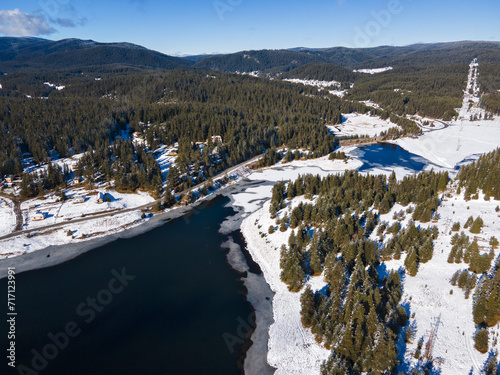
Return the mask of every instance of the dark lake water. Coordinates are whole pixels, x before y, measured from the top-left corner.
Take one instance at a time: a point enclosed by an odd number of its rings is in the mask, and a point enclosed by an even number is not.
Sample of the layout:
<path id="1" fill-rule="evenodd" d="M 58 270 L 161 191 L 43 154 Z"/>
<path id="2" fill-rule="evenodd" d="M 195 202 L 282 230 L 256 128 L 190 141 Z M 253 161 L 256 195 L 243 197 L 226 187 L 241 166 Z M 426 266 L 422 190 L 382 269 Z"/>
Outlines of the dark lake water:
<path id="1" fill-rule="evenodd" d="M 427 165 L 431 164 L 428 160 L 418 155 L 409 152 L 397 145 L 386 143 L 380 143 L 382 144 L 377 144 L 360 147 L 350 153 L 351 155 L 356 156 L 364 163 L 362 167 L 359 168 L 359 171 L 369 171 L 375 169 L 393 169 L 397 167 L 404 168 L 418 172 L 422 171 Z"/>
<path id="2" fill-rule="evenodd" d="M 245 297 L 240 275 L 227 264 L 225 252 L 220 246 L 228 238 L 218 233 L 220 223 L 235 211 L 224 207 L 228 200 L 219 196 L 187 219 L 181 218 L 133 238 L 118 240 L 58 266 L 18 274 L 16 296 L 16 339 L 17 363 L 33 370 L 33 364 L 44 369 L 30 374 L 67 375 L 209 374 L 241 374 L 237 362 L 242 359 L 242 340 L 235 340 L 249 327 L 240 323 L 249 319 L 251 308 Z M 19 374 L 7 366 L 6 312 L 7 286 L 4 278 L 0 283 L 3 316 L 1 374 Z M 60 348 L 55 347 L 51 338 L 58 337 Z M 45 363 L 36 353 L 49 358 Z M 227 337 L 232 337 L 231 345 L 227 345 Z M 65 329 L 75 337 L 63 333 Z"/>

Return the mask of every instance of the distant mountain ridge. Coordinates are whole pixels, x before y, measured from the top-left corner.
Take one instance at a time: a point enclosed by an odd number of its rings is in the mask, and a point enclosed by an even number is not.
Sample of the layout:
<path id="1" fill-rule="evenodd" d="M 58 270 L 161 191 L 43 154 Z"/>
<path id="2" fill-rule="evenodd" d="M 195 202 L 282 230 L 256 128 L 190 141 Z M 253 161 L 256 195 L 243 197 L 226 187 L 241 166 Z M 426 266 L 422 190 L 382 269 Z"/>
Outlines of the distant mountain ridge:
<path id="1" fill-rule="evenodd" d="M 55 41 L 37 38 L 17 38 L 5 37 L 0 39 L 0 70 L 24 70 L 35 69 L 39 70 L 74 69 L 93 67 L 125 67 L 137 69 L 165 69 L 188 68 L 192 66 L 193 62 L 187 59 L 169 56 L 131 43 L 101 43 L 90 40 L 72 39 L 66 39 Z"/>
<path id="2" fill-rule="evenodd" d="M 386 66 L 435 65 L 440 65 L 458 63 L 468 63 L 477 56 L 481 62 L 500 62 L 500 42 L 477 42 L 465 41 L 458 42 L 427 44 L 416 44 L 402 47 L 384 46 L 369 48 L 355 48 L 339 47 L 315 49 L 302 47 L 285 50 L 267 50 L 245 51 L 235 53 L 208 57 L 197 62 L 194 66 L 199 68 L 229 72 L 239 71 L 244 72 L 273 70 L 288 71 L 302 65 L 313 63 L 329 63 L 350 68 L 378 68 Z"/>
<path id="3" fill-rule="evenodd" d="M 395 67 L 440 65 L 462 63 L 469 63 L 475 56 L 482 62 L 500 63 L 500 42 L 481 42 L 469 41 L 427 44 L 416 44 L 402 47 L 384 46 L 369 48 L 349 48 L 345 47 L 317 48 L 300 47 L 288 49 L 243 51 L 229 54 L 203 55 L 180 57 L 171 56 L 131 43 L 102 43 L 91 40 L 67 39 L 56 41 L 29 37 L 25 38 L 3 37 L 0 40 L 0 72 L 34 70 L 41 71 L 96 68 L 117 70 L 122 69 L 142 70 L 163 69 L 193 68 L 226 72 L 248 72 L 257 71 L 265 73 L 281 73 L 310 64 L 334 64 L 348 69 L 363 68 L 378 68 L 391 65 Z"/>

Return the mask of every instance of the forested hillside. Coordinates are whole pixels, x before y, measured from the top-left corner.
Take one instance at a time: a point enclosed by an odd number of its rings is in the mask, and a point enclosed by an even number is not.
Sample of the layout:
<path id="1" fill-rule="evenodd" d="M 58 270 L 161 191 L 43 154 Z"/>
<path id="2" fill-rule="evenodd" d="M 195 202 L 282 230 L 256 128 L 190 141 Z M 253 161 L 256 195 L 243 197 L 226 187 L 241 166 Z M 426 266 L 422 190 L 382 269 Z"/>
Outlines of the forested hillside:
<path id="1" fill-rule="evenodd" d="M 500 51 L 498 42 L 452 42 L 452 43 L 418 44 L 400 47 L 388 46 L 383 46 L 371 48 L 349 48 L 341 47 L 314 49 L 310 48 L 296 48 L 288 50 L 263 50 L 238 52 L 233 54 L 210 56 L 197 62 L 196 67 L 231 72 L 239 71 L 244 72 L 256 71 L 276 73 L 288 71 L 299 66 L 311 63 L 329 63 L 350 68 L 378 68 L 386 66 L 400 67 L 417 66 L 431 66 L 468 63 L 476 57 L 482 62 L 494 63 L 500 61 Z"/>
<path id="2" fill-rule="evenodd" d="M 496 200 L 500 200 L 500 148 L 490 153 L 483 155 L 476 161 L 468 165 L 462 167 L 458 176 L 458 180 L 460 181 L 460 187 L 465 189 L 465 196 L 470 199 L 471 196 L 477 196 L 479 188 L 484 193 L 486 198 L 488 199 L 492 198 Z"/>
<path id="3" fill-rule="evenodd" d="M 48 98 L 24 97 L 14 82 L 2 91 L 0 118 L 4 135 L 0 140 L 0 174 L 22 174 L 22 154 L 31 155 L 36 163 L 45 162 L 55 152 L 61 157 L 76 153 L 91 151 L 87 158 L 82 160 L 80 173 L 90 176 L 104 175 L 121 181 L 132 190 L 139 187 L 149 187 L 145 177 L 158 173 L 153 162 L 141 179 L 133 162 L 146 165 L 142 150 L 128 140 L 116 141 L 116 137 L 125 130 L 142 134 L 149 149 L 153 150 L 161 144 L 170 145 L 179 141 L 178 165 L 184 174 L 193 163 L 206 168 L 205 178 L 232 165 L 279 146 L 309 149 L 314 156 L 325 155 L 333 150 L 336 143 L 324 124 L 340 122 L 340 100 L 314 96 L 314 90 L 275 81 L 223 74 L 212 75 L 190 70 L 118 76 L 100 80 L 72 81 L 62 90 L 49 89 Z M 203 152 L 193 143 L 206 141 L 213 136 L 221 136 L 222 144 L 209 143 Z M 215 153 L 219 156 L 216 165 L 211 155 Z"/>
<path id="4" fill-rule="evenodd" d="M 307 288 L 301 297 L 303 323 L 325 347 L 332 350 L 330 359 L 321 367 L 323 374 L 340 374 L 365 372 L 378 373 L 389 373 L 396 370 L 398 353 L 396 342 L 401 327 L 406 325 L 408 317 L 401 303 L 402 289 L 401 274 L 393 271 L 383 277 L 377 271 L 382 260 L 399 259 L 405 254 L 404 266 L 408 275 L 415 276 L 420 265 L 432 259 L 434 250 L 433 241 L 439 236 L 437 227 L 421 228 L 416 222 L 429 222 L 439 206 L 438 192 L 445 190 L 448 183 L 448 173 L 425 172 L 398 182 L 394 173 L 388 179 L 384 176 L 364 176 L 354 172 L 346 172 L 342 175 L 332 175 L 322 179 L 318 176 L 306 175 L 288 183 L 280 182 L 274 186 L 270 209 L 271 217 L 275 216 L 280 231 L 292 230 L 287 245 L 281 245 L 281 278 L 291 291 L 299 291 L 310 276 L 323 275 L 328 284 L 326 289 L 315 292 Z M 407 207 L 407 213 L 412 213 L 412 219 L 406 227 L 401 227 L 398 221 L 390 227 L 386 227 L 379 221 L 379 215 L 387 213 L 396 202 Z M 288 201 L 299 195 L 311 199 L 311 203 L 301 203 L 295 206 L 289 215 L 277 215 Z M 375 228 L 380 236 L 385 232 L 389 240 L 373 241 L 370 237 Z M 270 226 L 270 233 L 277 229 Z"/>
<path id="5" fill-rule="evenodd" d="M 457 115 L 455 109 L 460 107 L 463 94 L 463 89 L 467 84 L 468 64 L 459 64 L 457 65 L 446 65 L 435 67 L 403 67 L 375 75 L 365 75 L 357 78 L 353 87 L 346 98 L 357 100 L 370 100 L 379 104 L 384 108 L 389 109 L 399 114 L 416 114 L 448 120 Z"/>

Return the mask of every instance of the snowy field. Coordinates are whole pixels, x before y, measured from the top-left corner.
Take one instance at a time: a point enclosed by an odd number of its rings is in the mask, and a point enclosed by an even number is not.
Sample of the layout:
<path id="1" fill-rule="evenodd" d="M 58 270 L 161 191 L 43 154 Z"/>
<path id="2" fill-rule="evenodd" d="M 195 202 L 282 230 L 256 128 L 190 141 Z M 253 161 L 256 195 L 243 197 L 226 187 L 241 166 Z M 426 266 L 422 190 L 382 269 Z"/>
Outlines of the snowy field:
<path id="1" fill-rule="evenodd" d="M 59 245 L 81 241 L 98 236 L 102 236 L 117 232 L 143 221 L 140 210 L 123 213 L 118 212 L 123 209 L 132 208 L 153 202 L 153 198 L 146 193 L 140 192 L 133 194 L 124 194 L 111 190 L 100 190 L 108 194 L 111 202 L 97 203 L 98 190 L 68 189 L 66 193 L 68 199 L 62 203 L 54 193 L 41 198 L 32 199 L 22 202 L 21 207 L 23 218 L 23 230 L 42 228 L 40 232 L 36 231 L 30 236 L 23 234 L 1 241 L 0 258 L 17 255 L 42 249 L 51 245 Z M 16 224 L 16 218 L 12 208 L 12 204 L 8 199 L 0 198 L 0 235 L 10 234 L 14 229 Z M 116 214 L 83 222 L 71 223 L 72 220 L 116 210 Z M 84 199 L 84 203 L 76 203 L 73 198 L 80 195 Z M 45 220 L 33 220 L 38 213 L 45 215 Z M 43 228 L 53 224 L 61 224 L 62 226 L 55 229 L 51 228 Z"/>
<path id="2" fill-rule="evenodd" d="M 467 87 L 464 91 L 464 97 L 462 106 L 459 110 L 459 115 L 457 120 L 449 122 L 449 126 L 445 128 L 438 128 L 438 130 L 425 132 L 423 136 L 416 138 L 401 138 L 393 142 L 412 153 L 419 155 L 440 166 L 447 168 L 453 168 L 461 162 L 476 158 L 479 154 L 490 152 L 500 146 L 500 117 L 496 116 L 492 119 L 484 120 L 484 110 L 478 107 L 480 91 L 477 81 L 479 63 L 474 59 L 470 65 Z M 471 121 L 471 117 L 482 115 L 482 120 Z"/>
<path id="3" fill-rule="evenodd" d="M 89 215 L 101 213 L 113 210 L 119 210 L 136 207 L 153 202 L 155 201 L 149 194 L 142 192 L 138 192 L 134 194 L 127 194 L 119 193 L 113 190 L 88 190 L 80 188 L 78 189 L 70 189 L 66 194 L 68 199 L 61 203 L 55 194 L 51 194 L 42 199 L 31 199 L 23 202 L 21 205 L 24 221 L 23 229 L 32 229 L 43 226 L 64 222 Z M 97 203 L 100 191 L 107 194 L 110 202 Z M 33 221 L 33 217 L 38 212 L 45 214 L 46 219 L 39 221 Z M 82 197 L 85 201 L 81 203 L 75 202 L 74 197 Z"/>
<path id="4" fill-rule="evenodd" d="M 474 121 L 462 120 L 451 122 L 449 127 L 443 129 L 425 133 L 421 136 L 417 138 L 411 138 L 407 137 L 398 139 L 392 142 L 403 148 L 410 152 L 421 156 L 427 159 L 433 163 L 448 168 L 454 168 L 457 164 L 466 159 L 472 158 L 480 154 L 489 152 L 500 146 L 500 117 L 496 117 L 492 120 L 484 120 Z"/>
<path id="5" fill-rule="evenodd" d="M 0 235 L 5 235 L 12 232 L 15 228 L 16 224 L 16 217 L 13 208 L 13 202 L 6 198 L 0 196 Z"/>
<path id="6" fill-rule="evenodd" d="M 145 221 L 148 219 L 141 219 L 141 211 L 134 211 L 121 214 L 119 212 L 115 215 L 77 223 L 69 223 L 57 228 L 44 230 L 35 232 L 29 237 L 25 235 L 21 235 L 4 240 L 2 242 L 0 253 L 0 258 L 15 256 L 43 249 L 49 246 L 82 242 L 92 238 L 105 236 L 122 231 Z"/>
<path id="7" fill-rule="evenodd" d="M 382 132 L 394 127 L 399 126 L 387 120 L 383 120 L 378 116 L 372 116 L 365 114 L 352 113 L 343 115 L 343 120 L 342 124 L 336 125 L 327 125 L 328 129 L 336 136 L 340 137 L 344 136 L 365 135 L 372 137 L 378 136 Z"/>

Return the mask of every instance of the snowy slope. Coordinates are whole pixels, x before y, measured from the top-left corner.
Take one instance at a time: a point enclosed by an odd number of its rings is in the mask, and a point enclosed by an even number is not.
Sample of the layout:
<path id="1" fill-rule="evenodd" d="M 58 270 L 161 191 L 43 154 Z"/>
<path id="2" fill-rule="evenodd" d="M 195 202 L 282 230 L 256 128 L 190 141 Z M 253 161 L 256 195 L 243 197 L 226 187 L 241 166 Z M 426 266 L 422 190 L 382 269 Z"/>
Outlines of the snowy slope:
<path id="1" fill-rule="evenodd" d="M 439 367 L 442 375 L 468 374 L 478 374 L 489 356 L 474 349 L 473 337 L 475 330 L 472 314 L 472 292 L 469 299 L 465 299 L 463 290 L 453 286 L 449 282 L 455 271 L 465 269 L 469 266 L 465 263 L 447 263 L 448 256 L 451 250 L 451 227 L 454 222 L 460 222 L 462 228 L 469 216 L 481 216 L 486 224 L 481 234 L 477 235 L 479 246 L 483 248 L 481 253 L 489 252 L 488 240 L 492 236 L 500 237 L 500 218 L 495 209 L 500 203 L 496 201 L 485 201 L 480 193 L 479 200 L 464 201 L 463 196 L 453 194 L 451 198 L 445 198 L 438 210 L 440 218 L 436 223 L 420 224 L 422 226 L 436 225 L 440 233 L 435 245 L 433 258 L 428 263 L 420 264 L 416 277 L 405 276 L 403 302 L 409 305 L 410 316 L 414 316 L 409 323 L 417 329 L 415 339 L 406 347 L 405 362 L 400 368 L 406 373 L 418 363 L 413 357 L 419 339 L 423 338 L 424 344 L 428 342 L 432 328 L 436 326 L 439 317 L 433 353 L 434 358 L 443 360 Z M 395 270 L 404 265 L 404 257 L 400 260 L 384 261 L 385 268 Z M 387 221 L 390 225 L 395 221 L 392 214 L 401 210 L 402 206 L 396 205 L 387 215 L 381 215 L 381 220 Z M 497 334 L 499 330 L 498 326 L 490 330 L 490 337 Z M 472 239 L 476 236 L 465 229 L 464 233 Z M 494 341 L 490 339 L 490 349 Z M 406 223 L 411 215 L 407 215 Z M 495 257 L 500 253 L 496 250 Z"/>

